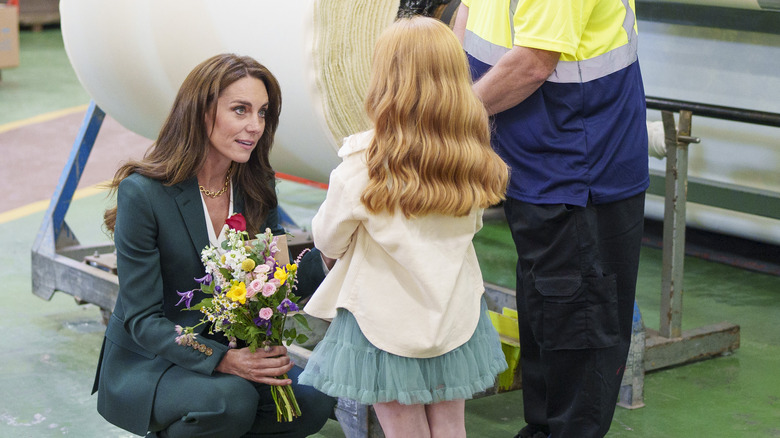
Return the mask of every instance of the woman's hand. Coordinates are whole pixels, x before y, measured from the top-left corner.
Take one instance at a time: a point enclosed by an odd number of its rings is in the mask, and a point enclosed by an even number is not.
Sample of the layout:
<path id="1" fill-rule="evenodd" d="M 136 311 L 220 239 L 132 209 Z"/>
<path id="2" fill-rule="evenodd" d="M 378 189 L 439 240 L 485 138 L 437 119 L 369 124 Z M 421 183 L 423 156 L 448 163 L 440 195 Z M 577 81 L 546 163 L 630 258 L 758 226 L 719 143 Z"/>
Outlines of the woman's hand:
<path id="1" fill-rule="evenodd" d="M 291 379 L 278 379 L 277 377 L 289 372 L 294 365 L 291 361 L 285 346 L 272 346 L 268 352 L 258 348 L 253 354 L 248 348 L 234 349 L 229 349 L 215 370 L 219 372 L 236 375 L 250 381 L 271 385 L 282 386 L 292 384 Z"/>

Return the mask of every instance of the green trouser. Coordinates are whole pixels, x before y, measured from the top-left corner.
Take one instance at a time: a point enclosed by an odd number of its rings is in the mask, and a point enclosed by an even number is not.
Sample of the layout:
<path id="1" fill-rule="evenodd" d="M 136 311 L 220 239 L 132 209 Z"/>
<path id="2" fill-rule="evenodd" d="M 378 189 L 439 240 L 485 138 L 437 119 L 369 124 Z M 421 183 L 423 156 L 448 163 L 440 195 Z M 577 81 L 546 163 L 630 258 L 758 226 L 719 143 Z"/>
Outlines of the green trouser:
<path id="1" fill-rule="evenodd" d="M 335 400 L 311 387 L 297 384 L 297 378 L 302 370 L 295 366 L 287 375 L 293 380 L 294 393 L 302 411 L 302 416 L 289 423 L 277 422 L 275 406 L 268 385 L 254 383 L 233 375 L 219 373 L 209 376 L 190 371 L 174 365 L 160 379 L 155 396 L 150 427 L 153 436 L 170 437 L 276 437 L 291 438 L 304 437 L 318 432 L 333 412 Z"/>

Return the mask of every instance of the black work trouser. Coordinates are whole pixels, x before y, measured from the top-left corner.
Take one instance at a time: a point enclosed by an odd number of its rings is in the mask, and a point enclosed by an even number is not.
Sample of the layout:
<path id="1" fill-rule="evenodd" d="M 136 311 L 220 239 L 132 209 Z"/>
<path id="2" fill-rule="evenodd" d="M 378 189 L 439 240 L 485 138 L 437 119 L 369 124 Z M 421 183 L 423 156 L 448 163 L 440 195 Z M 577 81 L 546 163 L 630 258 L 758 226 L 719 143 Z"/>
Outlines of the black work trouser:
<path id="1" fill-rule="evenodd" d="M 638 265 L 643 226 L 645 194 L 612 203 L 580 207 L 568 205 L 537 205 L 509 199 L 503 204 L 518 254 L 517 275 L 517 300 L 521 349 L 522 384 L 525 421 L 549 432 L 553 438 L 580 438 L 603 437 L 610 428 L 630 344 Z"/>

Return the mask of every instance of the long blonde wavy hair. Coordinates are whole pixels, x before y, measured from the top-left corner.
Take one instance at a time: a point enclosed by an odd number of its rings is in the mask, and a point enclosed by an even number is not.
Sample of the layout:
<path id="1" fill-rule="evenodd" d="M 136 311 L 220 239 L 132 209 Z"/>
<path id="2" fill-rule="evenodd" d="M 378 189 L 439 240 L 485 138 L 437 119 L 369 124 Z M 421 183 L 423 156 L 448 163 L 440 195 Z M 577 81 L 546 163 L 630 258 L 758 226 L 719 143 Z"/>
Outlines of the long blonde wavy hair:
<path id="1" fill-rule="evenodd" d="M 435 213 L 458 216 L 466 215 L 475 207 L 486 208 L 504 199 L 508 177 L 508 167 L 490 147 L 490 128 L 487 114 L 481 102 L 472 91 L 472 83 L 465 54 L 451 29 L 437 19 L 419 16 L 399 19 L 382 33 L 376 44 L 365 108 L 374 125 L 375 135 L 367 150 L 369 182 L 361 197 L 362 202 L 371 213 L 401 211 L 407 218 Z"/>

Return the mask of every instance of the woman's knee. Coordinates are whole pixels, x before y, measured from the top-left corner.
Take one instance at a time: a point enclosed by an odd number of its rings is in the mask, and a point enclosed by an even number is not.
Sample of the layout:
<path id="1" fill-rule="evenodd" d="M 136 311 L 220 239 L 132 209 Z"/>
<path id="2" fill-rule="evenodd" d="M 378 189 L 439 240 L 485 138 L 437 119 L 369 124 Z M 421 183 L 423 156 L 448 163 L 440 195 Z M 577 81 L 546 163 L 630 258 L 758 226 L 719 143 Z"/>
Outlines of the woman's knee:
<path id="1" fill-rule="evenodd" d="M 163 388 L 158 388 L 158 396 L 155 401 L 155 418 L 152 423 L 152 431 L 163 431 L 169 436 L 239 437 L 250 430 L 257 414 L 257 408 L 259 397 L 257 391 L 251 383 L 236 376 L 219 374 L 203 378 L 192 378 L 187 381 L 179 380 L 176 385 L 167 385 Z M 165 395 L 159 394 L 162 389 Z"/>
<path id="2" fill-rule="evenodd" d="M 215 385 L 214 392 L 205 396 L 214 400 L 220 405 L 217 409 L 222 410 L 221 414 L 226 422 L 230 422 L 239 425 L 245 425 L 247 431 L 251 427 L 257 414 L 257 408 L 259 400 L 259 395 L 254 385 L 250 382 L 240 377 L 229 375 L 225 375 L 219 385 Z"/>

